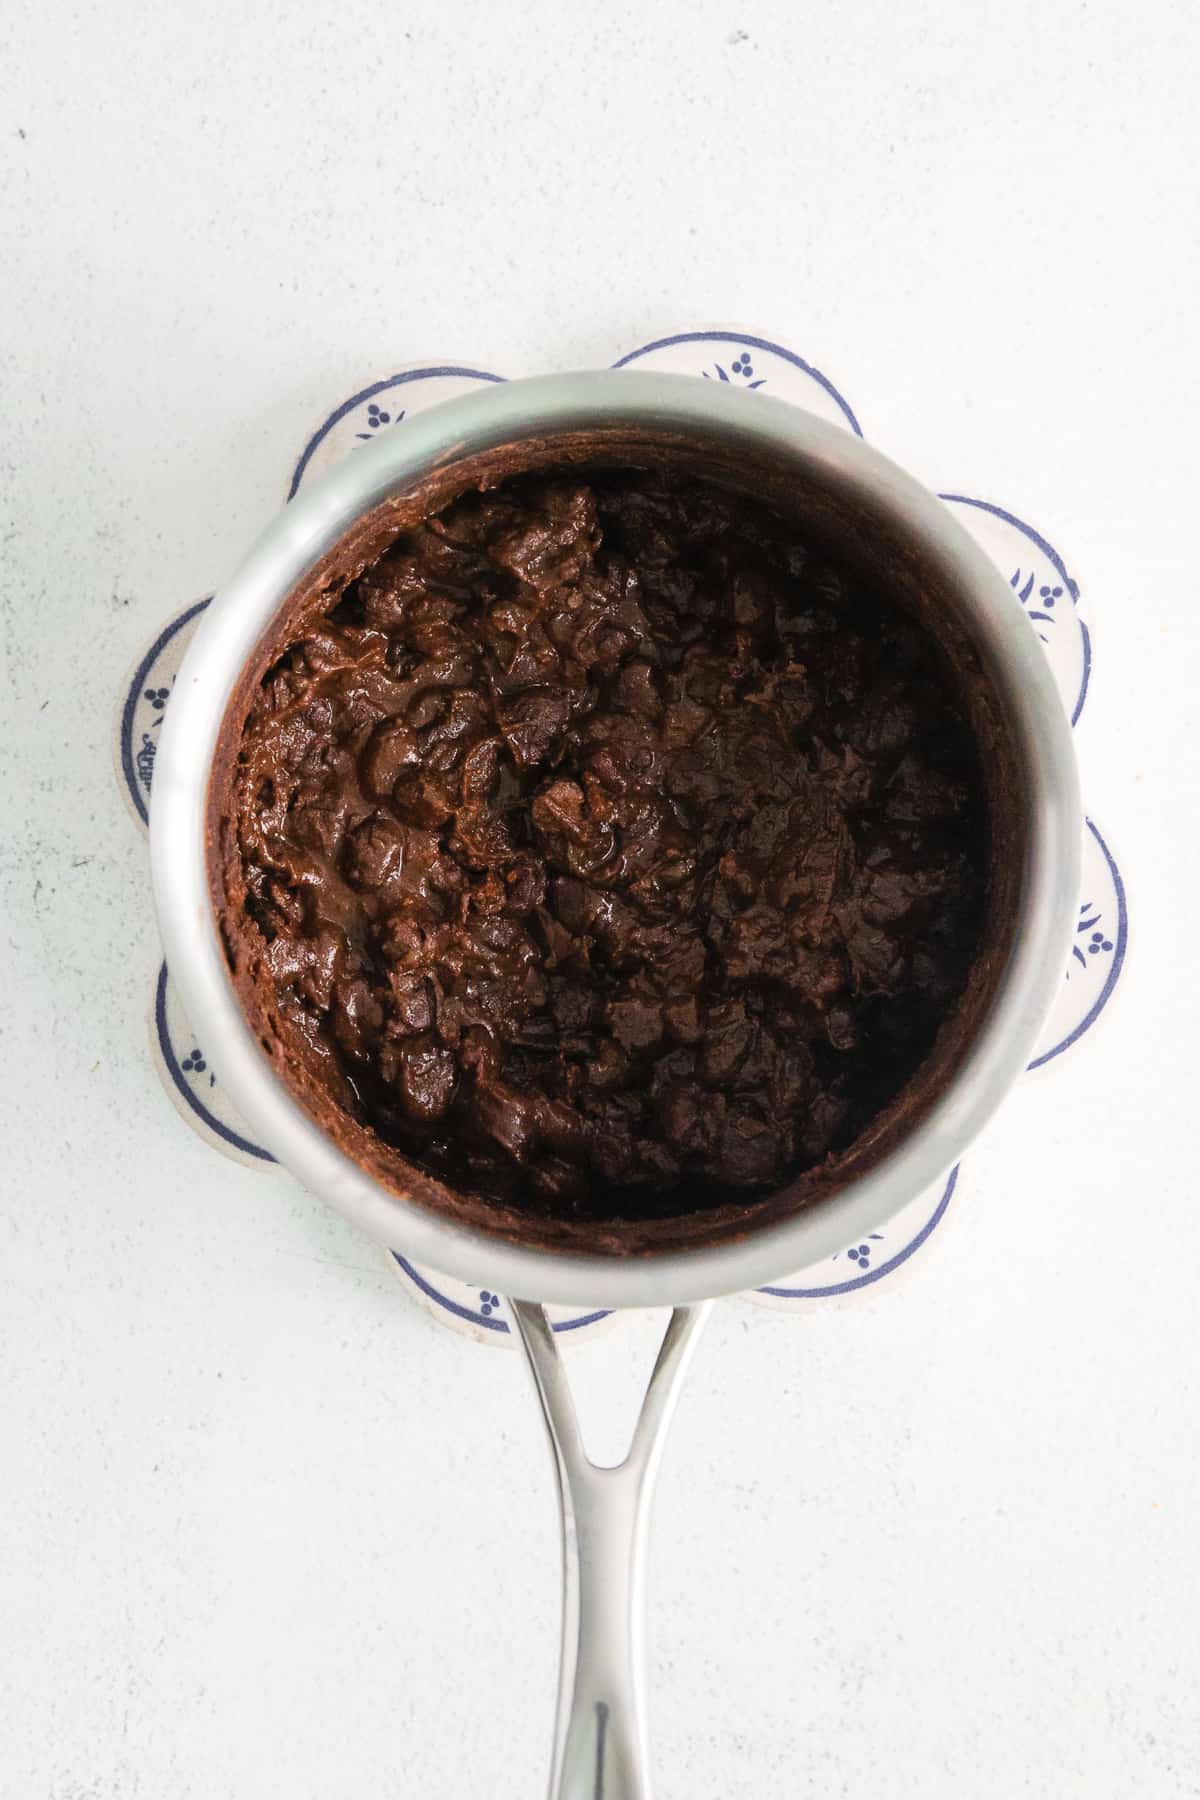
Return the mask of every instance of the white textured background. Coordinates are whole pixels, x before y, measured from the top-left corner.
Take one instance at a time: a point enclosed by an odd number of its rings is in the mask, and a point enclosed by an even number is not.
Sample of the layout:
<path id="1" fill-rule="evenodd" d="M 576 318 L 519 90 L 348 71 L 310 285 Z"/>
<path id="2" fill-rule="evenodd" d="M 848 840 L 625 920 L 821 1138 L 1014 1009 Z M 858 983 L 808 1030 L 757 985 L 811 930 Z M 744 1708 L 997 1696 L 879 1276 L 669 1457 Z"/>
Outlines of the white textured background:
<path id="1" fill-rule="evenodd" d="M 663 1800 L 864 1795 L 874 1800 L 1155 1800 L 1200 1793 L 1195 1103 L 1196 839 L 1197 12 L 1190 4 L 783 4 L 149 4 L 8 0 L 0 17 L 0 440 L 4 685 L 0 788 L 3 931 L 0 1259 L 0 1795 L 10 1800 L 357 1800 L 363 1796 L 526 1798 L 544 1784 L 557 1632 L 551 1473 L 520 1367 L 444 1332 L 407 1302 L 372 1247 L 290 1185 L 225 1164 L 182 1127 L 151 1073 L 143 1017 L 156 960 L 144 857 L 109 770 L 110 709 L 124 667 L 169 609 L 220 581 L 277 504 L 285 466 L 329 402 L 394 363 L 444 353 L 514 373 L 603 361 L 661 329 L 709 321 L 757 325 L 798 348 L 847 393 L 870 438 L 934 485 L 992 496 L 1043 527 L 1064 550 L 1097 615 L 1095 685 L 1078 737 L 1088 798 L 1129 874 L 1135 937 L 1123 991 L 1080 1052 L 1016 1093 L 943 1226 L 900 1276 L 794 1320 L 725 1305 L 698 1356 L 665 1469 L 654 1549 L 653 1727 Z M 628 1344 L 611 1335 L 578 1354 L 600 1385 L 625 1371 Z"/>

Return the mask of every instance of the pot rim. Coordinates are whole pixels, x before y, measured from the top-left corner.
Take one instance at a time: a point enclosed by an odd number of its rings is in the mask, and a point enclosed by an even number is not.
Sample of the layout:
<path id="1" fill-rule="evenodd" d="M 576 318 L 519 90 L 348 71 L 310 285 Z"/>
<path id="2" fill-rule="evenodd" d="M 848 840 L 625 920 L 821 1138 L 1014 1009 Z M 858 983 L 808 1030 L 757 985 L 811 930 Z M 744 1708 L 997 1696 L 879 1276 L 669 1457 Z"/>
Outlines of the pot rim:
<path id="1" fill-rule="evenodd" d="M 832 1254 L 877 1227 L 956 1164 L 1027 1064 L 1066 967 L 1080 877 L 1082 814 L 1070 727 L 1046 661 L 999 572 L 937 497 L 863 440 L 788 403 L 679 375 L 623 370 L 535 377 L 493 386 L 438 405 L 355 452 L 290 501 L 208 607 L 179 670 L 156 758 L 150 813 L 151 861 L 156 904 L 169 966 L 191 1020 L 244 1116 L 277 1158 L 307 1187 L 388 1246 L 467 1282 L 485 1274 L 491 1287 L 522 1298 L 599 1307 L 674 1305 L 763 1285 Z M 897 1146 L 821 1202 L 726 1244 L 624 1257 L 525 1247 L 435 1214 L 382 1185 L 328 1137 L 281 1082 L 241 1011 L 220 941 L 210 894 L 206 845 L 209 776 L 223 718 L 234 687 L 278 607 L 357 519 L 428 472 L 480 450 L 560 431 L 637 424 L 725 441 L 788 457 L 884 513 L 953 585 L 1006 703 L 1028 781 L 1024 889 L 1012 949 L 987 1013 L 947 1085 Z"/>

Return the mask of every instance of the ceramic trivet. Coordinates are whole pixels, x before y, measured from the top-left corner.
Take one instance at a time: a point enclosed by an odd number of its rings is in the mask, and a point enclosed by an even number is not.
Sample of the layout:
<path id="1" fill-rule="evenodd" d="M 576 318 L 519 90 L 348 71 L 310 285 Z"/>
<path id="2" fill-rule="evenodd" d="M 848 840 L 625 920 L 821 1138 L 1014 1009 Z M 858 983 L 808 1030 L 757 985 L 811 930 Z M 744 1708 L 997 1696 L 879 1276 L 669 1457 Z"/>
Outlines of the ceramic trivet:
<path id="1" fill-rule="evenodd" d="M 1091 636 L 1079 589 L 1058 551 L 1040 531 L 991 500 L 949 491 L 939 495 L 1000 569 L 1047 657 L 1072 725 L 1083 713 L 1092 673 Z M 1074 944 L 1059 995 L 1028 1071 L 1038 1071 L 1072 1048 L 1094 1025 L 1112 997 L 1125 961 L 1129 928 L 1124 882 L 1106 837 L 1088 816 Z M 769 392 L 862 436 L 856 411 L 829 378 L 784 345 L 756 333 L 714 329 L 685 331 L 656 339 L 619 357 L 613 366 L 658 369 Z M 286 498 L 382 431 L 402 429 L 407 417 L 473 388 L 506 378 L 465 362 L 441 361 L 410 365 L 362 387 L 333 409 L 308 439 L 286 479 Z M 253 1140 L 187 1023 L 165 963 L 159 969 L 151 1006 L 151 1046 L 160 1077 L 181 1115 L 217 1150 L 259 1168 L 279 1168 L 271 1154 Z M 962 1165 L 893 1216 L 881 1229 L 824 1261 L 741 1297 L 782 1311 L 861 1289 L 890 1276 L 915 1254 L 941 1222 L 963 1182 Z M 211 596 L 186 606 L 165 624 L 138 662 L 120 696 L 113 744 L 118 778 L 136 822 L 145 829 L 158 733 L 190 633 Z M 447 1278 L 392 1251 L 388 1261 L 410 1293 L 444 1323 L 483 1342 L 512 1342 L 505 1310 L 482 1267 L 478 1286 Z M 551 1308 L 556 1331 L 587 1335 L 603 1328 L 611 1314 Z"/>

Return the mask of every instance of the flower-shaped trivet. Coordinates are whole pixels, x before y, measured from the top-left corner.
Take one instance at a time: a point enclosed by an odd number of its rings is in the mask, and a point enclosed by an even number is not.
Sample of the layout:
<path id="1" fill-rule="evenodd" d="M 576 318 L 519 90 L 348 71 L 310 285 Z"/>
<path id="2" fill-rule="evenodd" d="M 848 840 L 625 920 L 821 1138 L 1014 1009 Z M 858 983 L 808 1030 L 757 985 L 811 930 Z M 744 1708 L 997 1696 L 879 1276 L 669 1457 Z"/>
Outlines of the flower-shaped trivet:
<path id="1" fill-rule="evenodd" d="M 1044 650 L 1073 725 L 1084 710 L 1091 674 L 1091 640 L 1077 584 L 1046 537 L 1000 505 L 954 491 L 940 495 L 1000 569 Z M 1124 884 L 1107 840 L 1089 816 L 1074 943 L 1058 999 L 1029 1068 L 1032 1072 L 1056 1060 L 1090 1030 L 1112 996 L 1126 956 L 1128 921 Z M 833 382 L 794 352 L 763 336 L 737 331 L 695 330 L 658 339 L 621 356 L 614 366 L 659 369 L 770 392 L 862 436 L 857 416 Z M 287 499 L 353 449 L 432 405 L 503 377 L 467 364 L 443 362 L 410 366 L 367 385 L 334 408 L 306 443 L 287 480 Z M 191 1030 L 164 962 L 157 975 L 151 1017 L 153 1054 L 168 1093 L 185 1119 L 218 1150 L 259 1167 L 278 1167 L 270 1153 L 253 1140 Z M 862 1288 L 888 1276 L 911 1258 L 941 1222 L 961 1184 L 961 1165 L 861 1242 L 744 1298 L 785 1310 Z M 205 597 L 182 610 L 163 627 L 139 661 L 119 701 L 114 749 L 118 775 L 136 821 L 145 828 L 157 738 L 177 670 L 196 621 L 209 602 Z M 411 1293 L 440 1319 L 482 1341 L 511 1342 L 503 1308 L 482 1267 L 480 1285 L 466 1284 L 414 1264 L 394 1249 L 388 1258 Z M 559 1331 L 591 1332 L 601 1328 L 608 1314 L 554 1309 Z"/>

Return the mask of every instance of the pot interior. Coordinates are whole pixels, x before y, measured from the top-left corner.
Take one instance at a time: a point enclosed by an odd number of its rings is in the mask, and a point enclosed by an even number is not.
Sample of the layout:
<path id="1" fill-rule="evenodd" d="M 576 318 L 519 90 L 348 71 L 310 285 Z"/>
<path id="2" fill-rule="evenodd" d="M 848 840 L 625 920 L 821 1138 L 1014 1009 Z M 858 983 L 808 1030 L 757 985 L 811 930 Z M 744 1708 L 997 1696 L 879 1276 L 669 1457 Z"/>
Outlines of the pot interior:
<path id="1" fill-rule="evenodd" d="M 747 435 L 713 434 L 624 423 L 531 435 L 457 456 L 387 498 L 359 519 L 283 601 L 236 684 L 223 721 L 209 786 L 208 849 L 210 885 L 224 948 L 244 1013 L 279 1078 L 326 1133 L 382 1186 L 437 1216 L 521 1247 L 601 1256 L 669 1253 L 727 1244 L 819 1204 L 887 1157 L 951 1085 L 991 1008 L 1011 952 L 1027 858 L 1027 786 L 1022 755 L 1000 680 L 980 649 L 975 598 L 956 587 L 935 547 L 915 539 L 885 503 L 866 495 L 849 470 L 777 451 Z M 515 476 L 550 471 L 661 470 L 702 480 L 764 504 L 795 530 L 800 542 L 916 620 L 929 638 L 978 750 L 986 815 L 986 903 L 978 947 L 962 993 L 943 1021 L 925 1060 L 848 1147 L 775 1190 L 699 1210 L 681 1207 L 652 1218 L 579 1218 L 547 1207 L 532 1210 L 450 1184 L 331 1098 L 313 1066 L 289 1051 L 289 1037 L 262 976 L 265 943 L 248 915 L 239 867 L 234 795 L 243 729 L 265 674 L 285 651 L 397 537 L 472 489 L 488 490 Z"/>

